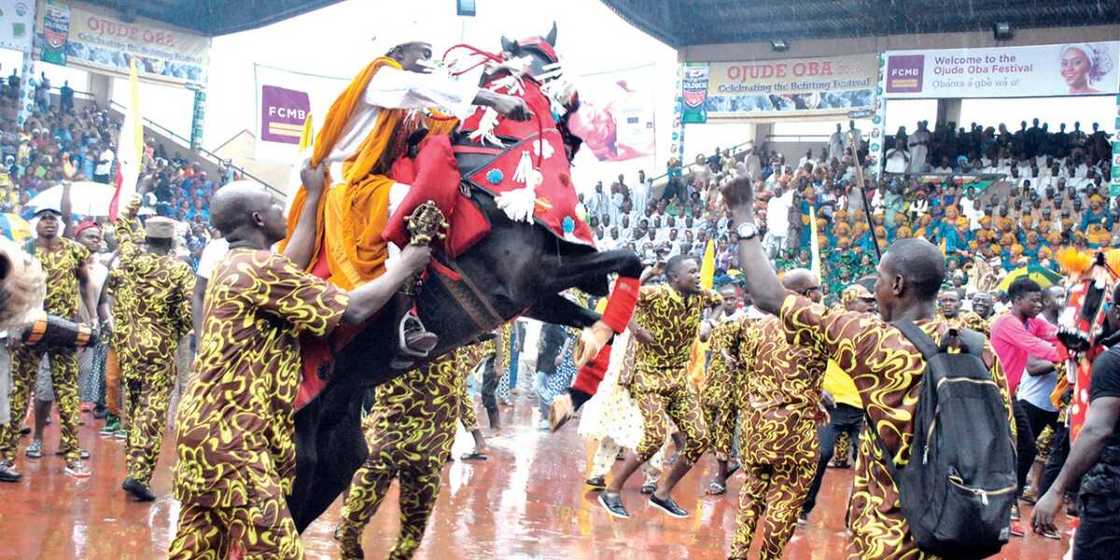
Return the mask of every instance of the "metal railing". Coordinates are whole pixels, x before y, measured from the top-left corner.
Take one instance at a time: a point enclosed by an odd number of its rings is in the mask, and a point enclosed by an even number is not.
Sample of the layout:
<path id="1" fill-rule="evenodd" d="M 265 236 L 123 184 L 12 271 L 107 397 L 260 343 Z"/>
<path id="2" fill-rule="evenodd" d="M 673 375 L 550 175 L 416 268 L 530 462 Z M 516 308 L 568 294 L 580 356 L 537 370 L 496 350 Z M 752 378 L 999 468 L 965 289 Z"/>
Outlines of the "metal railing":
<path id="1" fill-rule="evenodd" d="M 145 125 L 158 131 L 165 136 L 174 140 L 183 147 L 209 158 L 214 165 L 227 165 L 245 177 L 259 183 L 278 194 L 284 195 L 284 191 L 274 186 L 249 172 L 242 167 L 233 164 L 231 159 L 227 160 L 201 146 L 195 149 L 191 148 L 190 140 L 168 128 L 146 117 L 140 117 Z M 123 114 L 128 109 L 116 101 L 110 100 L 110 106 Z"/>

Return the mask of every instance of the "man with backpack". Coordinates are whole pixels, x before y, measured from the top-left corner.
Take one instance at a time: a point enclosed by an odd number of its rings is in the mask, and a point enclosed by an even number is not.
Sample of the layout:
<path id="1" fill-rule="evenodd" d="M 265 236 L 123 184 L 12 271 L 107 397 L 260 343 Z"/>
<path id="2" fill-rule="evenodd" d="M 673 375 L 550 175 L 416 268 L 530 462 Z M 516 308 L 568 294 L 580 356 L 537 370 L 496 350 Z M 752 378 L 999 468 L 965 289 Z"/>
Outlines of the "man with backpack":
<path id="1" fill-rule="evenodd" d="M 785 290 L 772 269 L 760 242 L 753 210 L 754 197 L 749 180 L 740 176 L 722 189 L 733 215 L 739 240 L 739 260 L 756 307 L 779 316 L 789 342 L 819 348 L 853 378 L 867 414 L 873 446 L 862 446 L 848 512 L 852 533 L 850 558 L 919 558 L 922 553 L 945 556 L 983 556 L 997 552 L 1007 540 L 1010 509 L 1015 489 L 1015 469 L 1011 411 L 1007 384 L 998 360 L 983 337 L 971 331 L 954 329 L 937 316 L 936 298 L 946 275 L 944 257 L 936 246 L 922 239 L 903 239 L 893 244 L 880 261 L 875 289 L 880 316 L 828 308 Z"/>

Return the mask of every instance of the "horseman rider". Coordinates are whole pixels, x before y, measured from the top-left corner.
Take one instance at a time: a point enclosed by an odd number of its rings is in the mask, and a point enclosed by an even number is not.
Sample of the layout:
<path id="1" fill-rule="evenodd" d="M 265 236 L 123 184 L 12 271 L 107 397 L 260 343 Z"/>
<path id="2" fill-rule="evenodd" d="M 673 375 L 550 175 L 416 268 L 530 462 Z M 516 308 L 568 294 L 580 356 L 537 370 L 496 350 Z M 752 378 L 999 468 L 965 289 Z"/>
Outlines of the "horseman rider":
<path id="1" fill-rule="evenodd" d="M 515 120 L 527 120 L 531 114 L 522 99 L 490 92 L 467 80 L 458 82 L 432 72 L 432 44 L 409 26 L 384 25 L 394 38 L 379 36 L 374 41 L 387 52 L 366 66 L 333 104 L 317 137 L 310 160 L 311 167 L 327 164 L 329 189 L 319 210 L 320 218 L 310 270 L 344 289 L 352 289 L 381 275 L 398 249 L 381 237 L 394 203 L 400 203 L 410 187 L 397 181 L 394 166 L 424 129 L 433 135 L 447 134 L 478 105 L 491 107 L 499 114 Z M 427 331 L 412 312 L 403 318 L 401 352 L 422 358 L 438 343 L 436 335 Z M 295 220 L 307 196 L 302 186 L 295 198 L 289 220 Z"/>

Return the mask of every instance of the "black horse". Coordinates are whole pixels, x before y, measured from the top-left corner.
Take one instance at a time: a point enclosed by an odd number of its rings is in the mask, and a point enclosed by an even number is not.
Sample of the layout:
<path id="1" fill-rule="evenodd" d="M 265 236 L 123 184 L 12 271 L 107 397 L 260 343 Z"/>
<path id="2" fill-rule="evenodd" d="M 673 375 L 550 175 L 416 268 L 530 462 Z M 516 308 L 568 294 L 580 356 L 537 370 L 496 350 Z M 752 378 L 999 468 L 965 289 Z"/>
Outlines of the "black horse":
<path id="1" fill-rule="evenodd" d="M 496 205 L 493 195 L 482 186 L 464 178 L 464 192 L 491 222 L 490 234 L 455 260 L 437 252 L 433 258 L 460 277 L 431 273 L 414 301 L 400 294 L 336 357 L 331 381 L 322 393 L 296 414 L 297 473 L 293 493 L 288 499 L 289 508 L 300 532 L 323 513 L 345 488 L 368 455 L 360 424 L 361 403 L 367 390 L 406 372 L 389 365 L 398 347 L 397 324 L 414 302 L 426 327 L 439 336 L 439 344 L 430 356 L 434 358 L 473 341 L 518 316 L 579 328 L 591 326 L 600 315 L 577 305 L 558 294 L 573 287 L 596 296 L 607 296 L 609 274 L 637 278 L 641 272 L 641 260 L 629 250 L 600 252 L 591 247 L 566 241 L 541 225 L 511 221 Z M 502 44 L 507 58 L 532 56 L 532 76 L 543 75 L 555 57 L 532 43 L 555 45 L 555 24 L 548 35 L 522 46 L 503 37 Z M 463 177 L 491 162 L 496 155 L 457 152 L 457 162 Z M 569 162 L 578 148 L 579 140 L 567 131 L 566 116 L 559 122 L 547 121 L 558 129 L 565 140 Z M 455 145 L 471 145 L 463 134 L 452 138 Z M 484 86 L 501 74 L 482 77 Z"/>

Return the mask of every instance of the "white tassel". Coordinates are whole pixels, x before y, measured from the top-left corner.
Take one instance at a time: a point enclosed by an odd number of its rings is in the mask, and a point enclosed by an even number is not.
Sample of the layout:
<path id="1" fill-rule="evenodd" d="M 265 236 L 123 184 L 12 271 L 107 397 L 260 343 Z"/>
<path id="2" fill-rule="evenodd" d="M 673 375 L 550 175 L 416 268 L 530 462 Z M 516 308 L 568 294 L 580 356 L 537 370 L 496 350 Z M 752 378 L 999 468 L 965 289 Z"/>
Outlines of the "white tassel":
<path id="1" fill-rule="evenodd" d="M 533 143 L 533 149 L 534 155 L 541 157 L 543 159 L 550 159 L 555 152 L 555 150 L 551 144 L 542 138 Z"/>
<path id="2" fill-rule="evenodd" d="M 500 115 L 491 107 L 487 107 L 484 111 L 479 123 L 479 128 L 469 134 L 468 138 L 475 141 L 479 141 L 482 144 L 490 143 L 499 147 L 504 147 L 504 143 L 494 134 Z"/>
<path id="3" fill-rule="evenodd" d="M 543 176 L 540 171 L 534 168 L 529 151 L 524 151 L 515 171 L 513 181 L 524 184 L 525 187 L 501 193 L 495 199 L 497 206 L 504 211 L 511 221 L 520 221 L 528 223 L 532 223 L 536 203 L 535 188 L 543 182 Z"/>
<path id="4" fill-rule="evenodd" d="M 513 179 L 516 182 L 524 184 L 528 184 L 529 173 L 533 171 L 532 159 L 528 150 L 522 152 L 518 165 L 516 167 Z"/>

